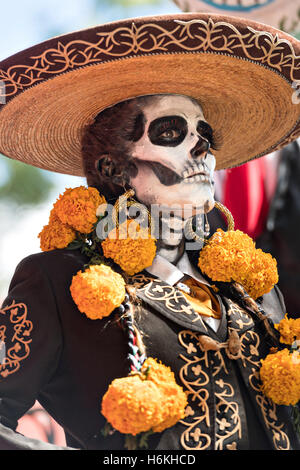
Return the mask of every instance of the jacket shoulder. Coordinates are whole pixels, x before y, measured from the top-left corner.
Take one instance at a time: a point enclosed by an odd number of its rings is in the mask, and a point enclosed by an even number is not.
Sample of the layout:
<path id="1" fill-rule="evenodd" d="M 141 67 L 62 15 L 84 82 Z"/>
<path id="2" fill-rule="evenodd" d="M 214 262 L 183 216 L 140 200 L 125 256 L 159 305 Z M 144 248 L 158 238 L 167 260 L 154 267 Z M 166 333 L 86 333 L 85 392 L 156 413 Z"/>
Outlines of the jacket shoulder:
<path id="1" fill-rule="evenodd" d="M 79 250 L 58 249 L 46 252 L 40 252 L 29 255 L 22 259 L 17 266 L 17 269 L 29 266 L 39 266 L 43 267 L 50 266 L 54 263 L 56 265 L 62 263 L 69 265 L 81 265 L 86 263 L 87 258 L 81 254 Z"/>
<path id="2" fill-rule="evenodd" d="M 15 277 L 21 275 L 30 276 L 38 272 L 42 272 L 47 277 L 53 278 L 57 276 L 66 275 L 70 273 L 74 273 L 83 268 L 84 264 L 87 263 L 87 257 L 83 255 L 77 250 L 60 249 L 47 252 L 41 252 L 29 255 L 20 261 L 16 268 L 12 283 Z"/>
<path id="3" fill-rule="evenodd" d="M 268 293 L 263 296 L 262 307 L 266 314 L 271 318 L 274 323 L 279 323 L 284 317 L 286 313 L 286 309 L 285 305 L 284 298 L 278 286 L 276 284 L 273 289 Z"/>

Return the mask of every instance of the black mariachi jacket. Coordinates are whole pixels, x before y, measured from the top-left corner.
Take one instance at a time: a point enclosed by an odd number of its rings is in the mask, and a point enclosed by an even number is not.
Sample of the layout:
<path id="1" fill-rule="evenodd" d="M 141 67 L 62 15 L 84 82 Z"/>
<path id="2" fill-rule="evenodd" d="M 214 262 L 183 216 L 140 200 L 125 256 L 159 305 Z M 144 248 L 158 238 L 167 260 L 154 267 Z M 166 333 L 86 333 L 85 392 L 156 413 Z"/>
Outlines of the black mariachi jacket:
<path id="1" fill-rule="evenodd" d="M 0 334 L 2 357 L 0 368 L 0 449 L 30 450 L 62 449 L 60 447 L 30 439 L 15 432 L 18 420 L 32 406 L 36 399 L 65 430 L 68 448 L 91 449 L 124 449 L 124 436 L 117 432 L 107 437 L 101 434 L 105 421 L 100 411 L 102 397 L 112 380 L 128 374 L 128 348 L 126 336 L 114 314 L 104 320 L 91 320 L 79 312 L 70 295 L 69 287 L 73 277 L 87 261 L 78 251 L 58 250 L 30 256 L 19 264 L 10 286 L 9 294 L 0 311 Z M 189 404 L 184 419 L 162 433 L 156 433 L 149 437 L 149 448 L 169 450 L 298 449 L 300 445 L 293 428 L 289 407 L 277 406 L 263 396 L 260 390 L 258 373 L 261 359 L 265 357 L 269 350 L 262 333 L 247 313 L 228 299 L 219 298 L 223 314 L 217 334 L 198 317 L 179 290 L 146 273 L 142 273 L 131 278 L 141 302 L 136 318 L 137 326 L 142 332 L 148 355 L 159 359 L 175 373 L 177 381 L 188 393 Z M 226 349 L 204 352 L 199 345 L 199 335 L 204 334 L 224 343 L 233 329 L 239 334 L 242 346 L 240 360 L 229 359 Z M 264 296 L 263 308 L 276 323 L 286 313 L 280 292 L 275 287 L 272 292 Z"/>

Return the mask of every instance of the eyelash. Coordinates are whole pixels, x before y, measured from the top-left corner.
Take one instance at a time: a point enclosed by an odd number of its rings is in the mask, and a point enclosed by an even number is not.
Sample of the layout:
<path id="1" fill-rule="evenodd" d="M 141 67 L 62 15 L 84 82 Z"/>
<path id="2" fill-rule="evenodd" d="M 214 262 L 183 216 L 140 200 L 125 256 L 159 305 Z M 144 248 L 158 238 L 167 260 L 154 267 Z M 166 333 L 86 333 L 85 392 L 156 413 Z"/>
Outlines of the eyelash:
<path id="1" fill-rule="evenodd" d="M 158 131 L 159 135 L 169 130 L 176 130 L 180 132 L 181 132 L 181 130 L 178 126 L 176 122 L 167 122 L 169 123 L 165 123 L 159 127 Z"/>
<path id="2" fill-rule="evenodd" d="M 216 150 L 218 150 L 219 146 L 218 142 L 216 142 L 215 138 L 209 133 L 201 131 L 201 132 L 198 133 L 204 138 L 207 139 L 210 145 L 211 149 Z M 183 131 L 179 128 L 171 125 L 169 126 L 161 126 L 163 127 L 159 128 L 158 135 L 160 136 L 164 133 L 171 130 L 172 131 L 178 131 L 179 134 Z"/>
<path id="3" fill-rule="evenodd" d="M 222 145 L 222 139 L 217 136 L 213 135 L 205 129 L 199 129 L 198 131 L 200 135 L 206 139 L 207 139 L 210 144 L 211 148 L 214 150 L 218 150 Z M 168 121 L 161 124 L 158 129 L 158 135 L 160 135 L 169 130 L 174 130 L 179 132 L 180 134 L 182 131 L 181 126 L 178 126 L 178 122 L 175 120 L 171 120 L 173 121 Z"/>

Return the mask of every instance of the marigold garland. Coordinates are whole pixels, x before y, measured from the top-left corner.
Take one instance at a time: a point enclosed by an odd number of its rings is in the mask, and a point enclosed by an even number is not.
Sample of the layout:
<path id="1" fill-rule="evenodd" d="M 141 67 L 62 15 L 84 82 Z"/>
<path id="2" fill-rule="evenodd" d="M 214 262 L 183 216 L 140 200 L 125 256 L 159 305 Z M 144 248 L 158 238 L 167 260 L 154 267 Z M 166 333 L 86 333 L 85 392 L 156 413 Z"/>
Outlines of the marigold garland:
<path id="1" fill-rule="evenodd" d="M 213 281 L 224 282 L 237 282 L 243 285 L 248 293 L 255 299 L 270 291 L 274 285 L 278 282 L 277 263 L 275 259 L 269 254 L 264 252 L 260 249 L 256 249 L 255 244 L 251 238 L 246 234 L 238 230 L 232 230 L 225 232 L 219 228 L 201 251 L 199 256 L 198 265 L 202 271 Z"/>
<path id="2" fill-rule="evenodd" d="M 262 383 L 262 392 L 276 404 L 281 405 L 296 405 L 300 399 L 300 355 L 298 351 L 291 352 L 286 348 L 275 353 L 271 353 L 262 361 L 262 365 L 260 371 L 260 376 Z"/>
<path id="3" fill-rule="evenodd" d="M 170 367 L 166 366 L 152 357 L 146 359 L 143 365 L 142 371 L 145 373 L 147 370 L 147 380 L 153 381 L 156 385 L 160 385 L 162 383 L 176 383 L 175 376 Z"/>
<path id="4" fill-rule="evenodd" d="M 147 431 L 162 420 L 162 411 L 161 406 L 162 394 L 156 385 L 149 381 L 145 381 L 136 375 L 113 380 L 103 398 L 101 411 L 104 416 L 111 425 L 115 429 L 122 433 L 135 435 Z"/>
<path id="5" fill-rule="evenodd" d="M 72 228 L 67 225 L 62 223 L 59 218 L 52 214 L 51 213 L 49 224 L 43 227 L 42 231 L 39 233 L 38 238 L 40 238 L 40 244 L 41 250 L 45 252 L 50 251 L 56 249 L 62 249 L 67 247 L 76 237 L 76 232 Z"/>
<path id="6" fill-rule="evenodd" d="M 81 312 L 86 314 L 88 318 L 93 320 L 102 318 L 110 315 L 113 310 L 121 305 L 125 297 L 125 283 L 123 277 L 114 271 L 108 266 L 102 264 L 100 265 L 92 265 L 83 272 L 79 271 L 73 278 L 70 290 L 72 297 L 78 308 Z"/>
<path id="7" fill-rule="evenodd" d="M 154 358 L 148 358 L 145 362 L 141 374 L 128 376 L 120 379 L 116 379 L 112 382 L 103 398 L 101 411 L 109 423 L 117 430 L 122 433 L 134 435 L 151 430 L 154 432 L 161 432 L 165 429 L 172 426 L 177 422 L 184 417 L 184 411 L 187 404 L 187 397 L 181 387 L 177 385 L 174 375 L 169 368 L 159 363 Z"/>
<path id="8" fill-rule="evenodd" d="M 288 319 L 287 313 L 284 318 L 277 324 L 274 325 L 277 330 L 279 331 L 280 335 L 280 342 L 285 344 L 292 345 L 294 341 L 300 340 L 300 318 L 295 319 L 289 318 Z"/>
<path id="9" fill-rule="evenodd" d="M 256 299 L 269 292 L 278 281 L 277 261 L 268 253 L 263 252 L 261 249 L 256 249 L 253 256 L 251 260 L 251 264 L 245 278 L 242 283 L 248 294 L 254 299 Z"/>
<path id="10" fill-rule="evenodd" d="M 98 206 L 106 204 L 105 196 L 101 196 L 97 188 L 80 186 L 80 187 L 66 189 L 64 193 L 60 195 L 53 207 L 54 212 L 61 222 L 68 225 L 80 233 L 90 233 L 98 219 L 96 214 Z"/>
<path id="11" fill-rule="evenodd" d="M 148 358 L 145 362 L 142 370 L 149 368 L 146 379 L 151 381 L 157 385 L 163 393 L 163 400 L 162 405 L 164 417 L 160 423 L 152 427 L 153 432 L 160 432 L 176 424 L 179 420 L 184 418 L 185 413 L 185 409 L 187 405 L 187 396 L 181 387 L 177 385 L 174 374 L 171 369 L 153 358 Z"/>
<path id="12" fill-rule="evenodd" d="M 238 230 L 225 232 L 219 228 L 202 249 L 199 256 L 198 264 L 201 270 L 210 277 L 213 281 L 226 282 L 230 282 L 238 277 L 244 279 L 249 268 L 251 258 L 255 249 L 255 245 L 253 241 L 249 236 Z"/>
<path id="13" fill-rule="evenodd" d="M 104 257 L 113 259 L 127 274 L 132 275 L 151 265 L 156 252 L 155 239 L 151 237 L 148 229 L 141 228 L 134 220 L 130 220 L 111 232 L 106 240 L 101 245 L 94 226 L 105 214 L 107 203 L 105 199 L 96 188 L 80 186 L 75 188 L 68 188 L 59 196 L 50 213 L 49 222 L 39 234 L 41 251 L 49 251 L 62 248 L 79 249 L 90 258 L 89 264 L 98 264 L 103 262 Z M 113 305 L 120 306 L 118 288 L 123 296 L 124 286 L 120 287 L 120 280 L 116 284 L 112 280 L 120 278 L 112 276 L 113 270 L 110 271 L 112 283 L 110 291 L 107 286 L 108 282 L 103 271 L 89 270 L 74 277 L 71 288 L 72 296 L 80 311 L 85 313 L 90 318 L 101 318 L 110 314 Z M 98 310 L 103 299 L 102 311 Z M 93 286 L 100 289 L 97 293 Z M 112 289 L 117 289 L 114 295 Z"/>
<path id="14" fill-rule="evenodd" d="M 173 426 L 180 420 L 184 418 L 185 414 L 185 409 L 187 405 L 187 399 L 186 395 L 182 389 L 176 384 L 168 383 L 164 384 L 161 384 L 160 388 L 163 393 L 163 401 L 160 403 L 163 408 L 163 420 L 159 423 L 152 427 L 153 432 L 161 432 L 168 428 Z"/>
<path id="15" fill-rule="evenodd" d="M 133 220 L 128 220 L 109 233 L 107 238 L 101 244 L 104 256 L 112 259 L 129 275 L 133 275 L 141 271 L 147 267 L 151 266 L 156 253 L 156 242 L 149 232 L 149 230 L 143 228 Z"/>
<path id="16" fill-rule="evenodd" d="M 143 229 L 133 220 L 128 220 L 112 231 L 102 243 L 100 250 L 95 243 L 95 224 L 104 214 L 106 199 L 94 188 L 79 187 L 66 189 L 53 206 L 48 223 L 39 234 L 42 251 L 65 248 L 74 242 L 72 247 L 82 247 L 84 253 L 91 258 L 90 265 L 84 272 L 79 272 L 73 277 L 70 289 L 71 295 L 79 310 L 92 320 L 106 317 L 125 300 L 125 283 L 123 277 L 104 264 L 93 264 L 101 262 L 101 248 L 105 257 L 113 259 L 127 274 L 134 275 L 152 264 L 156 251 L 155 240 L 147 229 Z M 101 411 L 111 425 L 121 433 L 134 436 L 141 433 L 160 432 L 174 425 L 184 417 L 187 400 L 187 394 L 177 385 L 173 371 L 153 358 L 147 358 L 139 374 L 113 380 L 102 400 Z M 271 255 L 255 248 L 255 244 L 249 236 L 238 230 L 224 232 L 219 228 L 200 252 L 198 264 L 200 268 L 212 281 L 225 282 L 238 282 L 245 288 L 249 295 L 255 299 L 270 291 L 278 281 L 277 264 Z M 300 398 L 300 356 L 299 351 L 290 352 L 284 349 L 267 356 L 262 362 L 260 373 L 263 393 L 277 404 L 288 405 L 296 405 Z M 286 317 L 275 327 L 280 333 L 280 342 L 291 345 L 295 340 L 300 340 L 300 319 L 290 319 Z"/>

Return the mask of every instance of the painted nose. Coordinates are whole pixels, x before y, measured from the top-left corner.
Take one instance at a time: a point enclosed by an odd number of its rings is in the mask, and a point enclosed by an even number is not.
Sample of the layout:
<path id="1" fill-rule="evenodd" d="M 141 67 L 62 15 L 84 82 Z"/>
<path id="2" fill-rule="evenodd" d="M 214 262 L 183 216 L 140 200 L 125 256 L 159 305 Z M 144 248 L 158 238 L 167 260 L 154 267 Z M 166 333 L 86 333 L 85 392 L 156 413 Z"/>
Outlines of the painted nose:
<path id="1" fill-rule="evenodd" d="M 205 140 L 201 137 L 200 137 L 197 143 L 190 153 L 192 158 L 195 159 L 202 157 L 206 155 L 210 147 L 210 143 L 206 140 Z"/>

